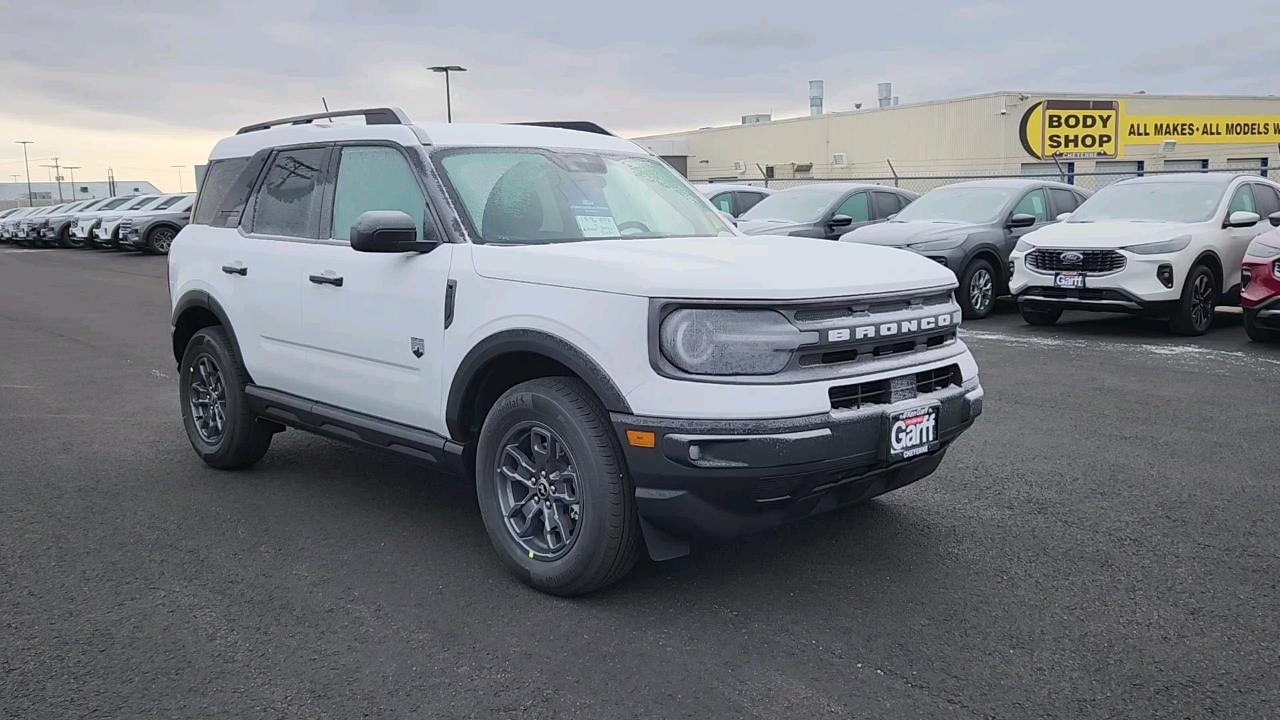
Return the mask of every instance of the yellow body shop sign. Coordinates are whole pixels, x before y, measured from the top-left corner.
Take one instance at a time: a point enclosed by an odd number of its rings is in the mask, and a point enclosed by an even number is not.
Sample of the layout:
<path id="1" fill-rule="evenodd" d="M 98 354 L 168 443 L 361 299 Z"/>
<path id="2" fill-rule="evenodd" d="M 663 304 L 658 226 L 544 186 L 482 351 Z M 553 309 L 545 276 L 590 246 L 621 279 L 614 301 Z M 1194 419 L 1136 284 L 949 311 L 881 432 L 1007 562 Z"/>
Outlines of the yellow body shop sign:
<path id="1" fill-rule="evenodd" d="M 1124 112 L 1120 102 L 1112 100 L 1046 100 L 1031 105 L 1023 116 L 1020 125 L 1020 138 L 1026 153 L 1038 159 L 1082 159 L 1111 159 L 1123 156 L 1126 145 L 1157 145 L 1168 138 L 1183 144 L 1243 144 L 1280 143 L 1280 111 L 1273 115 L 1130 115 Z"/>

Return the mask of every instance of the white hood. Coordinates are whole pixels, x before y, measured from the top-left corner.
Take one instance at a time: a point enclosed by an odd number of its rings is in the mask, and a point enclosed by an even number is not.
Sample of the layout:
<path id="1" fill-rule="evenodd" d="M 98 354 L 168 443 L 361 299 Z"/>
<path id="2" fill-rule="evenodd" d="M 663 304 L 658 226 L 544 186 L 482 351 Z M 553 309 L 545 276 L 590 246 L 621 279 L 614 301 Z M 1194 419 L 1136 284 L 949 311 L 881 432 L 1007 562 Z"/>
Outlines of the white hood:
<path id="1" fill-rule="evenodd" d="M 474 245 L 472 255 L 476 272 L 485 277 L 647 297 L 704 298 L 803 299 L 892 292 L 957 285 L 954 274 L 934 262 L 904 250 L 805 238 L 768 236 L 719 237 L 585 241 L 525 246 Z"/>
<path id="2" fill-rule="evenodd" d="M 1028 234 L 1023 238 L 1033 246 L 1054 249 L 1089 249 L 1118 248 L 1132 245 L 1159 242 L 1187 235 L 1199 229 L 1200 225 L 1179 223 L 1116 221 L 1076 223 L 1067 222 L 1050 225 Z"/>

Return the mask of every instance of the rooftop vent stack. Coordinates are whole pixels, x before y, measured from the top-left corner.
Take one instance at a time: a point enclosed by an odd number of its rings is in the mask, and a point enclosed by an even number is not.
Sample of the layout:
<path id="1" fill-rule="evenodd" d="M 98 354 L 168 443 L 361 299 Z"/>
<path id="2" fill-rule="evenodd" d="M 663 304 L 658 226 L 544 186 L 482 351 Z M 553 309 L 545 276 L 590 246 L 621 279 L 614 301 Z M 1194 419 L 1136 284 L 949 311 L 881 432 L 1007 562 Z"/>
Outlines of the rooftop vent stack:
<path id="1" fill-rule="evenodd" d="M 823 115 L 824 84 L 824 80 L 810 80 L 809 86 L 810 115 L 814 117 Z"/>
<path id="2" fill-rule="evenodd" d="M 892 83 L 879 83 L 877 87 L 878 89 L 878 107 L 887 107 L 891 104 L 892 92 Z"/>

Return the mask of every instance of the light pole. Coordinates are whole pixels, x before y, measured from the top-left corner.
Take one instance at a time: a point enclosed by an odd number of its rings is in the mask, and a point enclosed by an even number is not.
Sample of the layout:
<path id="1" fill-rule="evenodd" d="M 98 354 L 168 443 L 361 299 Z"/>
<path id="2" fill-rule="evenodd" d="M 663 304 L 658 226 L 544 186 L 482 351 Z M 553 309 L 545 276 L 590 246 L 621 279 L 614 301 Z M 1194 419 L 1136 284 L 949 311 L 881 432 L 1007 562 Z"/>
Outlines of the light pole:
<path id="1" fill-rule="evenodd" d="M 24 158 L 24 164 L 26 171 L 29 207 L 33 204 L 32 190 L 31 185 L 29 165 L 27 154 L 27 146 L 34 143 L 31 141 L 14 141 L 23 146 Z"/>
<path id="2" fill-rule="evenodd" d="M 63 169 L 70 171 L 70 177 L 72 188 L 73 201 L 77 200 L 76 195 L 76 190 L 74 178 L 74 169 L 81 169 L 81 166 L 63 166 Z"/>
<path id="3" fill-rule="evenodd" d="M 53 157 L 54 163 L 51 165 L 43 165 L 43 167 L 50 168 L 53 170 L 53 178 L 57 183 L 59 198 L 59 203 L 63 203 L 63 198 L 61 184 L 63 177 L 61 174 L 61 168 L 59 165 L 59 158 Z"/>
<path id="4" fill-rule="evenodd" d="M 447 121 L 451 124 L 451 100 L 450 77 L 450 72 L 464 72 L 468 69 L 455 65 L 448 65 L 446 66 L 432 66 L 427 69 L 439 73 L 444 73 L 446 82 L 446 93 Z"/>
<path id="5" fill-rule="evenodd" d="M 187 167 L 184 165 L 170 165 L 177 170 L 179 185 L 180 193 L 184 192 L 183 191 L 182 176 L 182 168 Z"/>

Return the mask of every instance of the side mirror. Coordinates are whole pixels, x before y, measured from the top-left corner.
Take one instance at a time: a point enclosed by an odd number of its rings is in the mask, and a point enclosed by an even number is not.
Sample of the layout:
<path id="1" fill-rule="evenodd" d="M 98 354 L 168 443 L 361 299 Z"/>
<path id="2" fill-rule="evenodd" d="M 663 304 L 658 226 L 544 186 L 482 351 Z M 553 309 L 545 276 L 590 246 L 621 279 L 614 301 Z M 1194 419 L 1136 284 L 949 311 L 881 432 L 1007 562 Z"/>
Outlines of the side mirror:
<path id="1" fill-rule="evenodd" d="M 1072 215 L 1071 211 L 1058 214 L 1055 219 L 1060 222 L 1068 219 Z"/>
<path id="2" fill-rule="evenodd" d="M 420 242 L 418 228 L 412 217 L 401 211 L 367 211 L 359 216 L 350 229 L 351 247 L 356 251 L 382 253 L 428 252 L 439 243 L 434 241 Z"/>
<path id="3" fill-rule="evenodd" d="M 839 215 L 834 215 L 829 222 L 829 225 L 833 228 L 846 227 L 852 224 L 853 220 L 851 216 L 841 214 Z"/>
<path id="4" fill-rule="evenodd" d="M 898 213 L 893 213 L 886 218 L 886 220 L 894 220 L 898 215 Z"/>
<path id="5" fill-rule="evenodd" d="M 1271 225 L 1276 227 L 1280 227 L 1280 212 L 1271 213 L 1268 217 L 1268 219 Z"/>
<path id="6" fill-rule="evenodd" d="M 717 209 L 716 211 L 723 221 L 731 225 L 736 227 L 737 223 L 737 219 L 727 212 Z"/>
<path id="7" fill-rule="evenodd" d="M 1023 228 L 1030 227 L 1036 224 L 1037 220 L 1034 215 L 1020 213 L 1012 215 L 1008 223 L 1008 228 Z"/>
<path id="8" fill-rule="evenodd" d="M 1224 226 L 1225 227 L 1237 228 L 1250 227 L 1256 225 L 1261 219 L 1257 213 L 1245 211 L 1237 211 L 1230 214 Z"/>

